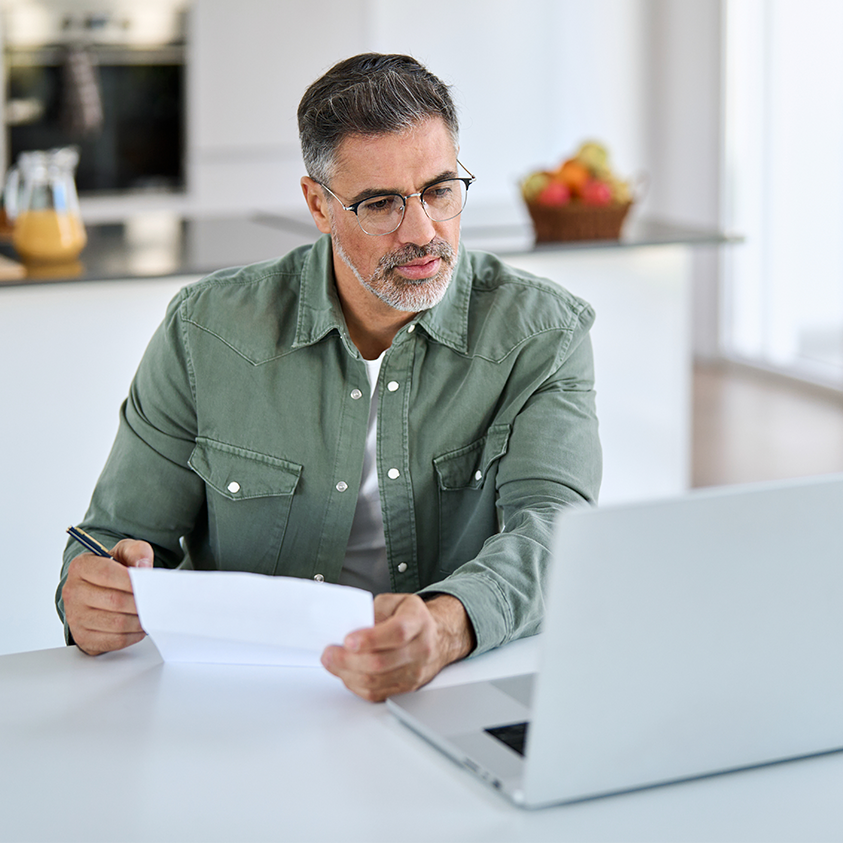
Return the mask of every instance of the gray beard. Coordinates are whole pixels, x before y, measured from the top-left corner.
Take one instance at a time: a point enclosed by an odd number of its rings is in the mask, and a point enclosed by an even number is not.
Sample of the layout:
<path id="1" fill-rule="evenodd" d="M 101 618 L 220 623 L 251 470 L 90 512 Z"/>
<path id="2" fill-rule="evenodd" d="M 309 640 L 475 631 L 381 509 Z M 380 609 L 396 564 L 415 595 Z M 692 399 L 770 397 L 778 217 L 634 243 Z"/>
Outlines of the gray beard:
<path id="1" fill-rule="evenodd" d="M 337 253 L 361 284 L 383 302 L 399 311 L 416 313 L 431 308 L 442 300 L 451 280 L 455 255 L 454 249 L 444 240 L 437 238 L 424 247 L 410 245 L 396 252 L 388 253 L 381 258 L 376 269 L 368 279 L 364 278 L 354 265 L 342 245 L 334 230 L 332 230 L 332 240 Z M 444 265 L 434 276 L 418 281 L 406 279 L 395 271 L 396 267 L 425 256 L 436 256 L 443 260 Z"/>

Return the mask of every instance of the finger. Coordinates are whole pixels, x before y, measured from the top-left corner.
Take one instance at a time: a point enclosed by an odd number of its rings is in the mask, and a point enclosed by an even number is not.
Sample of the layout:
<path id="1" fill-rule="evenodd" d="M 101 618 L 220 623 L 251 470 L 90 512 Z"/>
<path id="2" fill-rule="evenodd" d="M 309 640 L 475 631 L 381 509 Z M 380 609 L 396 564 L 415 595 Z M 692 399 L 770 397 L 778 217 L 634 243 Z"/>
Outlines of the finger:
<path id="1" fill-rule="evenodd" d="M 137 614 L 136 606 L 132 592 L 117 588 L 107 587 L 84 581 L 76 583 L 68 581 L 65 586 L 64 592 L 72 603 L 83 610 L 90 609 L 116 613 L 133 615 Z"/>
<path id="2" fill-rule="evenodd" d="M 107 652 L 119 650 L 137 643 L 145 638 L 145 632 L 121 634 L 113 634 L 89 633 L 83 630 L 78 635 L 74 632 L 74 641 L 78 648 L 89 655 L 94 656 Z"/>
<path id="3" fill-rule="evenodd" d="M 99 587 L 132 593 L 131 581 L 126 567 L 121 563 L 113 559 L 109 559 L 89 553 L 83 553 L 72 560 L 68 569 L 67 582 L 71 584 L 78 582 L 82 582 Z"/>
<path id="4" fill-rule="evenodd" d="M 354 670 L 349 668 L 347 661 L 349 654 L 340 647 L 334 646 L 326 649 L 322 657 L 322 662 L 326 669 L 341 680 L 349 690 L 366 700 L 375 702 L 381 701 L 394 694 L 409 691 L 422 685 L 432 677 L 426 675 L 423 664 L 417 661 L 412 661 L 396 669 L 381 673 Z M 357 657 L 351 656 L 352 660 Z"/>
<path id="5" fill-rule="evenodd" d="M 348 689 L 367 700 L 380 701 L 393 694 L 414 689 L 426 683 L 437 672 L 432 666 L 434 622 L 426 604 L 416 595 L 386 595 L 381 599 L 375 598 L 380 608 L 387 617 L 372 628 L 354 631 L 347 636 L 343 646 L 329 646 L 323 653 L 322 662 L 327 670 L 342 680 Z"/>
<path id="6" fill-rule="evenodd" d="M 423 632 L 428 616 L 424 602 L 415 595 L 391 595 L 401 598 L 396 604 L 392 613 L 372 627 L 350 633 L 343 642 L 345 647 L 352 652 L 376 651 L 396 649 L 407 645 Z M 389 608 L 389 601 L 382 602 Z"/>
<path id="7" fill-rule="evenodd" d="M 144 541 L 129 539 L 124 539 L 117 543 L 111 551 L 113 557 L 123 565 L 127 567 L 153 567 L 154 553 L 150 544 Z"/>
<path id="8" fill-rule="evenodd" d="M 85 613 L 90 610 L 95 610 L 132 615 L 137 614 L 130 578 L 127 569 L 117 561 L 100 557 L 93 554 L 82 554 L 71 562 L 63 589 L 62 595 L 69 622 L 84 619 Z"/>
<path id="9" fill-rule="evenodd" d="M 340 646 L 333 645 L 323 650 L 322 663 L 329 671 L 342 678 L 346 676 L 383 676 L 405 668 L 418 661 L 423 648 L 414 646 L 415 642 L 411 642 L 410 646 L 394 649 L 358 652 L 354 652 Z"/>
<path id="10" fill-rule="evenodd" d="M 91 633 L 114 635 L 133 634 L 144 632 L 137 614 L 129 612 L 123 613 L 97 609 L 89 607 L 82 613 L 76 627 Z"/>
<path id="11" fill-rule="evenodd" d="M 409 594 L 393 593 L 386 592 L 376 595 L 374 599 L 374 616 L 376 624 L 381 622 L 392 616 L 398 607 Z"/>
<path id="12" fill-rule="evenodd" d="M 120 649 L 141 640 L 145 635 L 136 612 L 133 596 L 118 590 L 101 588 L 82 581 L 73 582 L 68 578 L 63 593 L 67 622 L 76 644 L 85 652 L 93 655 L 110 650 Z"/>

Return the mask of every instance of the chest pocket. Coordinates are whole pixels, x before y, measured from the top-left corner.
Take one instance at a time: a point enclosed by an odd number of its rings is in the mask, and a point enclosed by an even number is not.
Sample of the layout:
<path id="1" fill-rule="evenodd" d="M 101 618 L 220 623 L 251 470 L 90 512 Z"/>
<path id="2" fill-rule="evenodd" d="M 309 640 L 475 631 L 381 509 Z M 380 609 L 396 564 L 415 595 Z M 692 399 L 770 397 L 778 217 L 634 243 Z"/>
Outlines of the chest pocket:
<path id="1" fill-rule="evenodd" d="M 248 571 L 267 574 L 275 574 L 295 491 L 300 479 L 302 466 L 289 461 L 204 438 L 199 438 L 188 462 L 193 471 L 205 482 L 208 513 L 208 532 L 210 547 L 219 569 Z"/>
<path id="2" fill-rule="evenodd" d="M 490 427 L 483 438 L 460 449 L 445 454 L 433 460 L 438 479 L 439 489 L 444 490 L 480 489 L 484 484 L 491 465 L 506 453 L 510 431 L 510 425 L 503 424 Z"/>
<path id="3" fill-rule="evenodd" d="M 498 460 L 506 453 L 510 434 L 510 424 L 492 425 L 484 437 L 462 448 L 442 455 L 433 460 L 439 491 L 439 546 L 440 574 L 446 575 L 476 556 L 485 541 L 498 530 L 495 481 Z"/>

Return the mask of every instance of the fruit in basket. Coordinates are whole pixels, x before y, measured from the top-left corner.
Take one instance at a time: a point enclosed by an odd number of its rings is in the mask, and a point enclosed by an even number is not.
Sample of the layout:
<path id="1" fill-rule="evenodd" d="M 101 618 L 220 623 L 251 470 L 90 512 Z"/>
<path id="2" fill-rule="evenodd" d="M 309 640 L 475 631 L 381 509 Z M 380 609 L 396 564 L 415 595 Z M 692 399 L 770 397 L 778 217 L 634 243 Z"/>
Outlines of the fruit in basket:
<path id="1" fill-rule="evenodd" d="M 608 150 L 605 146 L 594 140 L 588 140 L 581 144 L 574 155 L 566 156 L 557 167 L 536 171 L 526 176 L 519 185 L 532 221 L 537 243 L 560 241 L 617 239 L 634 198 L 630 184 L 617 176 L 613 171 Z"/>
<path id="2" fill-rule="evenodd" d="M 629 183 L 620 179 L 613 171 L 608 150 L 603 144 L 593 140 L 589 140 L 582 143 L 574 155 L 564 159 L 557 169 L 549 171 L 539 171 L 529 174 L 521 183 L 522 194 L 527 203 L 536 202 L 546 205 L 557 205 L 580 202 L 590 205 L 629 204 L 633 198 Z M 550 187 L 556 183 L 568 189 L 570 200 L 560 201 L 560 197 L 564 194 L 555 187 Z"/>
<path id="3" fill-rule="evenodd" d="M 522 182 L 521 186 L 522 194 L 527 201 L 534 201 L 544 189 L 551 181 L 551 174 L 543 172 L 535 172 L 531 174 Z"/>
<path id="4" fill-rule="evenodd" d="M 581 196 L 583 190 L 592 177 L 590 172 L 586 166 L 575 159 L 566 159 L 554 174 L 554 179 L 564 184 L 574 196 Z"/>
<path id="5" fill-rule="evenodd" d="M 537 196 L 535 201 L 541 204 L 551 206 L 559 206 L 567 204 L 571 198 L 571 192 L 567 185 L 559 181 L 554 180 L 550 180 Z"/>
<path id="6" fill-rule="evenodd" d="M 605 146 L 595 141 L 586 141 L 581 145 L 574 158 L 586 168 L 593 178 L 604 179 L 611 174 L 611 170 L 609 162 L 609 153 Z"/>
<path id="7" fill-rule="evenodd" d="M 590 179 L 584 186 L 581 192 L 582 201 L 587 204 L 594 205 L 609 205 L 613 200 L 613 193 L 611 187 L 607 182 L 596 179 Z"/>

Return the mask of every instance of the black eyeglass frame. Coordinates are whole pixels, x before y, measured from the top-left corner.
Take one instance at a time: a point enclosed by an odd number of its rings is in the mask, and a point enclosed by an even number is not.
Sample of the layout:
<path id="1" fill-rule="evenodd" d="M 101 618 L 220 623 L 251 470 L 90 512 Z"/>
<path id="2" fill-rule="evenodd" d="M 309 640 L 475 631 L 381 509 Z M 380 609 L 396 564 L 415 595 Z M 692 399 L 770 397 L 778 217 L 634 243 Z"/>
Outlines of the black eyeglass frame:
<path id="1" fill-rule="evenodd" d="M 458 165 L 463 168 L 469 177 L 456 177 L 439 180 L 427 186 L 420 191 L 406 195 L 391 193 L 378 194 L 366 197 L 348 206 L 326 185 L 320 182 L 315 182 L 330 194 L 340 205 L 346 211 L 353 212 L 362 231 L 369 236 L 385 236 L 395 232 L 403 222 L 406 210 L 407 200 L 415 196 L 419 197 L 422 208 L 429 219 L 434 222 L 446 222 L 459 216 L 465 208 L 465 202 L 456 214 L 443 220 L 434 220 L 427 211 L 427 206 L 422 197 L 426 191 L 448 181 L 463 181 L 466 191 L 466 202 L 469 187 L 477 179 L 468 169 L 457 160 Z M 401 216 L 397 225 L 391 231 L 372 234 L 363 228 L 358 213 L 359 205 L 389 196 L 397 196 L 402 199 L 402 205 Z"/>

